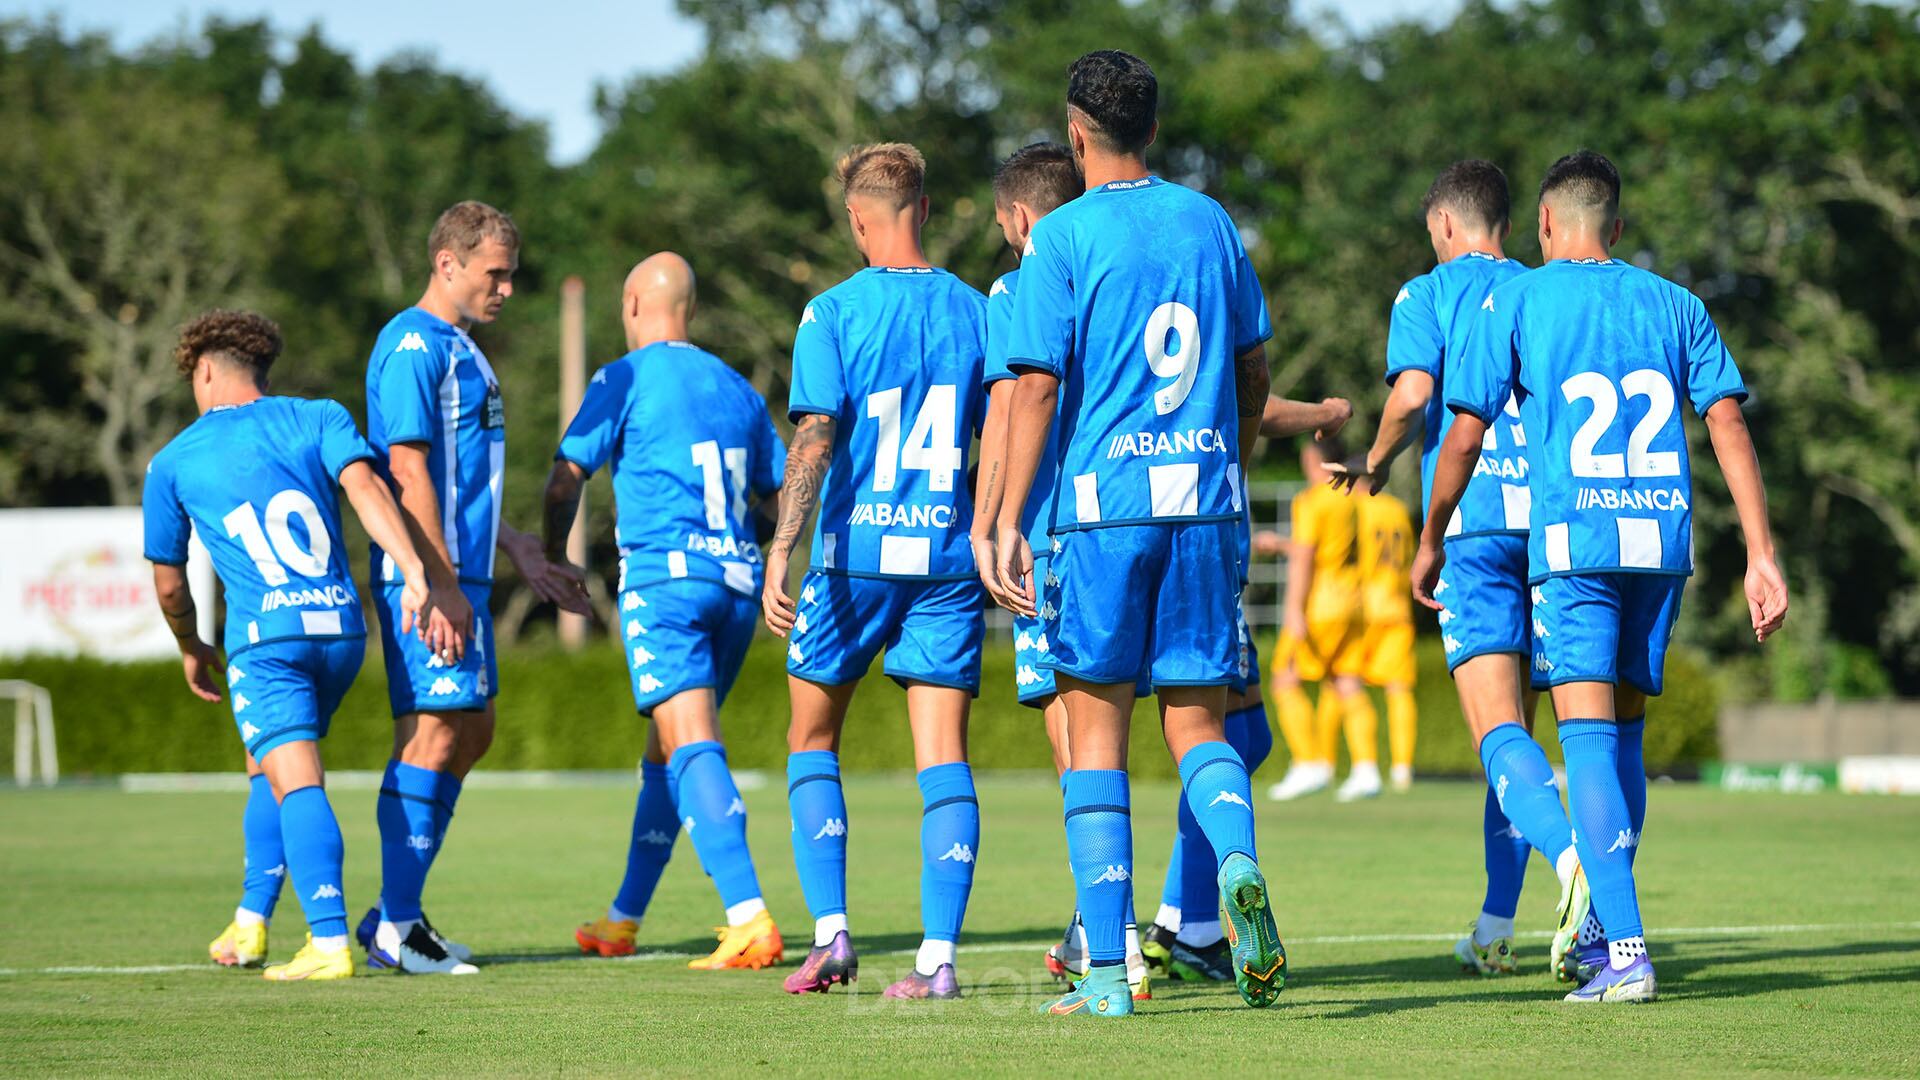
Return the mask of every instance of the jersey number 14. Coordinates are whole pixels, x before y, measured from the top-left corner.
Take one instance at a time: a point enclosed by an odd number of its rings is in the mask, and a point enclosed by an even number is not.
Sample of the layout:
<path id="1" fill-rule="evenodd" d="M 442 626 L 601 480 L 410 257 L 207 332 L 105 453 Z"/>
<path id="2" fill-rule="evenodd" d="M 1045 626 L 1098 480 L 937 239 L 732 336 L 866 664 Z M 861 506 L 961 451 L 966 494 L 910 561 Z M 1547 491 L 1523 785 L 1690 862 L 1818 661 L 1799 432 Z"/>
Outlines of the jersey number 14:
<path id="1" fill-rule="evenodd" d="M 900 429 L 904 388 L 897 387 L 867 395 L 867 417 L 879 422 L 870 490 L 885 493 L 894 490 L 898 469 L 927 471 L 930 491 L 952 492 L 955 478 L 964 466 L 964 454 L 958 443 L 958 388 L 952 384 L 930 385 L 902 447 Z"/>

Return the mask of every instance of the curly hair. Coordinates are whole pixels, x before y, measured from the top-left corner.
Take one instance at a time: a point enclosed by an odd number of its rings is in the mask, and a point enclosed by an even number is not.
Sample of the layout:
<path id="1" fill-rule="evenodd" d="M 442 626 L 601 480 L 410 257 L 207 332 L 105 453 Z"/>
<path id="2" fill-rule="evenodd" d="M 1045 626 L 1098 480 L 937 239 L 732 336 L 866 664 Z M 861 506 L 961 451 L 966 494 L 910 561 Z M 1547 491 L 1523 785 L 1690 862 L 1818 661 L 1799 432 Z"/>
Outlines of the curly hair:
<path id="1" fill-rule="evenodd" d="M 203 314 L 184 326 L 174 352 L 177 368 L 183 378 L 191 378 L 199 358 L 204 355 L 212 355 L 228 363 L 249 369 L 257 383 L 264 384 L 268 372 L 284 348 L 281 330 L 274 321 L 253 312 L 214 309 Z"/>

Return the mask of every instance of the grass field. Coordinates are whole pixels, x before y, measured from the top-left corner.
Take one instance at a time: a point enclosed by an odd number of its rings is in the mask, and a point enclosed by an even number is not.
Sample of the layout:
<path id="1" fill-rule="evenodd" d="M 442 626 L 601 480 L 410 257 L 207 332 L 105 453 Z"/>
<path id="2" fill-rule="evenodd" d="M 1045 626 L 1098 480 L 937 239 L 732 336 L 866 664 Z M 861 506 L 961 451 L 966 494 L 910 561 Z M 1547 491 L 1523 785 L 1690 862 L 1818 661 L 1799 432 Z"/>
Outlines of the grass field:
<path id="1" fill-rule="evenodd" d="M 1521 911 L 1523 976 L 1482 981 L 1456 973 L 1448 942 L 1480 902 L 1479 789 L 1438 783 L 1368 805 L 1261 805 L 1262 844 L 1295 974 L 1280 1006 L 1261 1013 L 1243 1008 L 1230 987 L 1161 986 L 1133 1022 L 1060 1021 L 1035 1014 L 1052 990 L 1039 959 L 1070 910 L 1056 789 L 1047 778 L 1010 774 L 983 782 L 984 842 L 960 965 L 967 1001 L 911 1004 L 882 1001 L 878 990 L 908 967 L 917 938 L 917 798 L 910 777 L 856 777 L 850 783 L 852 923 L 864 963 L 857 992 L 793 998 L 779 992 L 781 972 L 687 972 L 685 956 L 708 949 L 719 905 L 683 840 L 642 933 L 653 954 L 622 962 L 577 958 L 569 931 L 604 905 L 617 879 L 632 796 L 618 787 L 472 792 L 464 802 L 427 896 L 436 923 L 492 959 L 477 978 L 362 976 L 347 983 L 280 986 L 204 963 L 204 947 L 237 900 L 240 795 L 131 795 L 101 788 L 1 794 L 0 1072 L 43 1075 L 212 1072 L 262 1075 L 612 1073 L 768 1074 L 1084 1073 L 1098 1068 L 1125 1075 L 1560 1073 L 1589 1066 L 1652 1074 L 1916 1075 L 1920 1050 L 1920 800 L 1727 794 L 1658 784 L 1641 858 L 1642 896 L 1664 1000 L 1644 1009 L 1565 1006 L 1544 967 L 1552 875 L 1536 860 Z M 749 791 L 752 839 L 773 912 L 803 948 L 808 924 L 791 861 L 782 791 Z M 1141 912 L 1152 917 L 1171 834 L 1171 785 L 1135 787 Z M 349 910 L 371 901 L 378 871 L 370 791 L 336 796 L 347 829 Z M 289 956 L 305 927 L 290 896 L 276 920 L 274 955 Z"/>

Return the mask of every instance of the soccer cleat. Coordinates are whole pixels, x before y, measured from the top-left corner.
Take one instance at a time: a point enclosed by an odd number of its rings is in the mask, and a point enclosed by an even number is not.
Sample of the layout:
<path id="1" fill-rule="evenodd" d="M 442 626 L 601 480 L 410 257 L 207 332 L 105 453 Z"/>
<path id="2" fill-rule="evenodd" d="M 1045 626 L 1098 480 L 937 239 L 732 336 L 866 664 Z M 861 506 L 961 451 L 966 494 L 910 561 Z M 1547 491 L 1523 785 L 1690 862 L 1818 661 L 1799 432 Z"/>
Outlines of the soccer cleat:
<path id="1" fill-rule="evenodd" d="M 223 966 L 251 968 L 265 963 L 268 951 L 268 928 L 264 922 L 245 924 L 233 921 L 208 946 L 209 956 L 217 963 Z"/>
<path id="2" fill-rule="evenodd" d="M 1332 775 L 1331 766 L 1323 763 L 1296 763 L 1291 765 L 1280 781 L 1273 784 L 1267 789 L 1267 797 L 1274 801 L 1289 801 L 1323 790 L 1331 783 Z"/>
<path id="3" fill-rule="evenodd" d="M 698 970 L 748 969 L 758 970 L 779 962 L 784 956 L 783 940 L 769 912 L 763 910 L 745 925 L 715 928 L 720 942 L 711 955 L 688 962 L 689 969 Z M 628 952 L 632 951 L 631 937 L 628 938 Z"/>
<path id="4" fill-rule="evenodd" d="M 1552 942 L 1549 960 L 1550 968 L 1561 982 L 1579 982 L 1572 955 L 1575 951 L 1580 928 L 1588 919 L 1591 909 L 1590 889 L 1582 867 L 1576 865 L 1568 883 L 1562 888 L 1556 910 L 1558 922 Z"/>
<path id="5" fill-rule="evenodd" d="M 262 974 L 268 981 L 319 981 L 350 978 L 354 973 L 354 964 L 350 947 L 326 950 L 316 947 L 309 933 L 307 942 L 288 963 L 267 967 Z"/>
<path id="6" fill-rule="evenodd" d="M 1141 954 L 1150 973 L 1165 978 L 1172 977 L 1169 965 L 1176 933 L 1155 922 L 1141 937 Z"/>
<path id="7" fill-rule="evenodd" d="M 577 944 L 583 954 L 595 954 L 608 958 L 634 955 L 636 950 L 635 941 L 638 929 L 638 922 L 633 920 L 615 920 L 603 917 L 577 927 L 574 935 Z"/>
<path id="8" fill-rule="evenodd" d="M 1643 955 L 1634 959 L 1633 963 L 1622 969 L 1616 969 L 1606 964 L 1583 986 L 1567 994 L 1563 1000 L 1578 1003 L 1603 1003 L 1634 1004 L 1651 1002 L 1657 999 L 1657 984 L 1653 967 L 1647 957 Z"/>
<path id="9" fill-rule="evenodd" d="M 1223 937 L 1210 945 L 1198 947 L 1175 941 L 1171 953 L 1169 974 L 1173 980 L 1190 982 L 1211 981 L 1227 981 L 1234 978 L 1234 961 L 1231 947 Z"/>
<path id="10" fill-rule="evenodd" d="M 396 958 L 380 950 L 377 940 L 377 932 L 382 919 L 382 908 L 377 904 L 370 908 L 358 925 L 355 934 L 357 940 L 367 954 L 369 967 L 376 970 L 395 967 L 397 963 Z"/>
<path id="11" fill-rule="evenodd" d="M 1133 1001 L 1151 1000 L 1152 995 L 1151 973 L 1143 954 L 1139 952 L 1129 952 L 1125 959 L 1128 985 Z"/>
<path id="12" fill-rule="evenodd" d="M 1391 766 L 1390 775 L 1390 782 L 1391 790 L 1397 794 L 1403 794 L 1411 790 L 1413 782 L 1413 771 L 1411 765 L 1398 764 Z"/>
<path id="13" fill-rule="evenodd" d="M 1456 943 L 1454 954 L 1463 972 L 1485 976 L 1512 974 L 1517 970 L 1517 964 L 1511 949 L 1511 940 L 1506 937 L 1500 937 L 1483 946 L 1476 942 L 1474 925 L 1470 924 L 1467 934 Z"/>
<path id="14" fill-rule="evenodd" d="M 1237 852 L 1228 856 L 1221 868 L 1219 880 L 1228 918 L 1226 928 L 1234 964 L 1234 977 L 1243 1000 L 1251 1007 L 1262 1008 L 1272 1005 L 1285 984 L 1285 952 L 1271 913 L 1268 884 L 1256 863 L 1244 854 Z"/>
<path id="15" fill-rule="evenodd" d="M 941 964 L 932 975 L 921 974 L 917 969 L 910 971 L 908 975 L 888 986 L 883 993 L 884 998 L 903 1000 L 947 1000 L 958 999 L 962 996 L 953 964 Z"/>
<path id="16" fill-rule="evenodd" d="M 1124 964 L 1090 968 L 1086 977 L 1073 986 L 1064 996 L 1048 1004 L 1043 1010 L 1045 1014 L 1054 1016 L 1121 1017 L 1132 1015 L 1134 998 L 1127 983 Z"/>
<path id="17" fill-rule="evenodd" d="M 799 969 L 785 979 L 783 985 L 786 992 L 796 994 L 810 992 L 826 993 L 834 983 L 850 986 L 857 981 L 858 960 L 847 932 L 843 930 L 837 933 L 829 946 L 813 946 Z"/>
<path id="18" fill-rule="evenodd" d="M 1074 918 L 1067 927 L 1060 942 L 1047 950 L 1045 958 L 1046 967 L 1050 975 L 1057 980 L 1071 983 L 1083 977 L 1088 967 L 1088 959 L 1081 944 L 1080 919 L 1077 911 Z"/>
<path id="19" fill-rule="evenodd" d="M 474 953 L 470 947 L 447 938 L 436 929 L 423 911 L 419 921 L 439 943 L 444 951 L 457 960 L 464 963 L 471 963 Z"/>
<path id="20" fill-rule="evenodd" d="M 1336 790 L 1335 795 L 1336 801 L 1343 803 L 1379 797 L 1383 789 L 1377 767 L 1363 770 L 1356 768 Z"/>
<path id="21" fill-rule="evenodd" d="M 1562 981 L 1584 985 L 1610 963 L 1610 952 L 1607 940 L 1602 938 L 1590 943 L 1578 945 L 1566 956 L 1563 966 L 1555 972 Z"/>
<path id="22" fill-rule="evenodd" d="M 448 953 L 437 938 L 419 921 L 408 923 L 405 935 L 401 934 L 399 926 L 382 920 L 375 935 L 375 947 L 381 954 L 394 958 L 391 967 L 405 974 L 440 974 L 463 975 L 478 973 L 478 968 L 470 963 L 456 959 Z M 369 949 L 370 958 L 375 950 Z"/>

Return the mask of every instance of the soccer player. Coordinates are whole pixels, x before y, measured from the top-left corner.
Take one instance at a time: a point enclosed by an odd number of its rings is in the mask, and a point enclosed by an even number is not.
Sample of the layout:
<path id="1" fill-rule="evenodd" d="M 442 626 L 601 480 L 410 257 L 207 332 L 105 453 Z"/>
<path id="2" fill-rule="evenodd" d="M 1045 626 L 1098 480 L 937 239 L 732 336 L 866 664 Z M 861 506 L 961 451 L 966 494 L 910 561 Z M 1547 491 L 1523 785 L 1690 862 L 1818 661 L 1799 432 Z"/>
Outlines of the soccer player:
<path id="1" fill-rule="evenodd" d="M 381 902 L 361 921 L 357 933 L 372 966 L 412 973 L 472 973 L 471 950 L 441 936 L 423 914 L 420 901 L 427 873 L 443 844 L 463 781 L 493 740 L 497 678 L 489 602 L 496 547 L 506 553 L 537 596 L 578 613 L 588 613 L 582 580 L 546 559 L 538 537 L 514 530 L 499 519 L 505 456 L 505 414 L 498 379 L 468 329 L 492 321 L 512 292 L 512 276 L 518 264 L 519 234 L 506 213 L 471 200 L 443 211 L 429 238 L 430 279 L 419 302 L 388 321 L 372 347 L 366 383 L 369 440 L 376 453 L 376 466 L 392 488 L 433 586 L 448 597 L 429 632 L 459 631 L 452 646 L 433 650 L 398 631 L 400 589 L 382 544 L 372 545 L 371 564 L 396 736 L 377 805 L 382 848 Z"/>
<path id="2" fill-rule="evenodd" d="M 756 529 L 779 486 L 785 458 L 763 399 L 737 371 L 687 339 L 696 300 L 693 268 L 676 253 L 661 251 L 629 272 L 621 299 L 628 354 L 595 373 L 558 449 L 546 489 L 544 535 L 548 560 L 562 564 L 584 484 L 593 471 L 612 461 L 619 547 L 621 640 L 637 710 L 651 720 L 625 878 L 606 914 L 575 931 L 580 949 L 606 956 L 631 955 L 641 918 L 683 823 L 725 909 L 726 926 L 712 955 L 688 963 L 694 969 L 763 968 L 782 959 L 783 943 L 763 898 L 746 839 L 746 813 L 720 740 L 718 712 L 744 661 L 758 618 L 762 565 Z"/>
<path id="3" fill-rule="evenodd" d="M 996 570 L 1021 615 L 1049 607 L 1047 660 L 1067 710 L 1071 763 L 1064 790 L 1069 851 L 1088 940 L 1090 974 L 1050 1009 L 1056 1015 L 1125 1016 L 1134 1010 L 1124 968 L 1126 911 L 1133 869 L 1126 748 L 1136 677 L 1149 671 L 1189 804 L 1220 861 L 1216 878 L 1233 924 L 1236 981 L 1249 1005 L 1270 1005 L 1284 981 L 1284 959 L 1256 853 L 1249 783 L 1243 761 L 1223 739 L 1227 687 L 1237 670 L 1238 541 L 1243 509 L 1242 468 L 1269 393 L 1264 343 L 1271 335 L 1262 293 L 1233 222 L 1213 200 L 1151 174 L 1143 157 L 1156 132 L 1157 81 L 1144 61 L 1108 49 L 1082 56 L 1069 70 L 1067 130 L 1088 191 L 1035 225 L 1025 250 L 1007 358 L 1017 377 L 1009 418 L 1007 483 L 995 530 Z M 1048 570 L 1037 582 L 1022 517 L 1058 413 L 1059 477 L 1052 501 Z"/>
<path id="4" fill-rule="evenodd" d="M 1584 149 L 1556 161 L 1541 183 L 1537 230 L 1546 265 L 1495 287 L 1473 310 L 1464 359 L 1447 381 L 1445 403 L 1456 416 L 1437 453 L 1430 506 L 1412 576 L 1416 598 L 1436 609 L 1435 586 L 1449 557 L 1444 538 L 1490 432 L 1516 397 L 1525 434 L 1531 501 L 1528 542 L 1533 664 L 1551 686 L 1566 766 L 1576 848 L 1608 946 L 1608 963 L 1566 999 L 1575 1002 L 1654 1001 L 1658 984 L 1645 946 L 1632 864 L 1643 833 L 1647 790 L 1640 746 L 1647 698 L 1661 693 L 1665 656 L 1691 564 L 1691 489 L 1687 441 L 1675 404 L 1683 394 L 1703 418 L 1740 522 L 1748 553 L 1745 588 L 1756 638 L 1762 642 L 1784 623 L 1788 590 L 1775 558 L 1758 463 L 1740 407 L 1748 392 L 1701 300 L 1661 277 L 1610 256 L 1621 231 L 1619 173 L 1605 157 Z"/>
<path id="5" fill-rule="evenodd" d="M 1526 586 L 1530 491 L 1524 427 L 1516 404 L 1509 398 L 1497 423 L 1486 429 L 1465 495 L 1441 522 L 1449 561 L 1436 594 L 1443 605 L 1439 618 L 1450 672 L 1488 781 L 1483 811 L 1483 857 L 1487 884 L 1481 912 L 1454 951 L 1464 970 L 1490 976 L 1514 971 L 1513 924 L 1531 848 L 1542 853 L 1559 878 L 1559 924 L 1550 953 L 1550 966 L 1565 982 L 1576 978 L 1581 943 L 1589 966 L 1605 947 L 1589 917 L 1588 892 L 1549 760 L 1531 736 L 1536 698 L 1528 673 L 1531 604 Z M 1372 447 L 1336 468 L 1336 483 L 1382 487 L 1398 454 L 1419 434 L 1427 520 L 1434 522 L 1433 482 L 1439 449 L 1456 419 L 1444 405 L 1465 361 L 1467 339 L 1475 314 L 1493 289 L 1524 274 L 1527 268 L 1503 254 L 1511 204 L 1507 179 L 1497 165 L 1469 158 L 1442 170 L 1421 203 L 1437 266 L 1403 285 L 1392 301 L 1386 375 L 1391 391 Z M 1360 500 L 1368 508 L 1385 495 Z"/>
<path id="6" fill-rule="evenodd" d="M 1286 775 L 1268 790 L 1268 798 L 1285 801 L 1321 790 L 1333 781 L 1336 746 L 1343 721 L 1348 732 L 1371 731 L 1378 720 L 1361 679 L 1363 633 L 1357 515 L 1351 497 L 1328 486 L 1327 460 L 1341 457 L 1337 440 L 1304 443 L 1300 459 L 1307 486 L 1293 499 L 1282 634 L 1276 648 L 1272 676 L 1282 732 L 1292 759 Z M 1350 740 L 1351 772 L 1335 794 L 1342 802 L 1378 795 L 1381 785 L 1371 739 L 1358 744 Z M 1320 683 L 1317 703 L 1308 702 L 1305 683 Z"/>
<path id="7" fill-rule="evenodd" d="M 1409 510 L 1398 498 L 1368 486 L 1356 501 L 1357 544 L 1362 581 L 1361 596 L 1363 631 L 1361 643 L 1361 677 L 1367 685 L 1382 689 L 1386 699 L 1391 787 L 1398 793 L 1411 788 L 1418 715 L 1412 690 L 1416 677 L 1411 597 L 1405 585 L 1417 536 Z M 1370 723 L 1360 728 L 1348 727 L 1349 746 L 1355 760 L 1363 756 L 1377 760 L 1376 731 Z M 1357 739 L 1367 744 L 1362 751 L 1352 752 Z"/>
<path id="8" fill-rule="evenodd" d="M 912 972 L 886 989 L 886 997 L 915 999 L 959 997 L 954 958 L 980 843 L 979 807 L 967 758 L 966 727 L 971 700 L 978 692 L 983 631 L 982 593 L 968 543 L 967 447 L 983 416 L 985 297 L 949 273 L 928 264 L 919 238 L 928 213 L 923 155 L 904 142 L 856 146 L 836 164 L 853 240 L 869 266 L 809 302 L 795 334 L 789 414 L 796 427 L 787 461 L 779 526 L 768 548 L 763 608 L 770 629 L 789 640 L 789 790 L 796 866 L 815 924 L 812 948 L 799 970 L 784 980 L 787 992 L 823 991 L 858 976 L 844 896 L 848 822 L 837 750 L 847 707 L 876 655 L 885 648 L 884 673 L 904 687 L 923 802 L 921 895 L 924 936 Z M 789 557 L 816 503 L 821 512 L 798 601 L 789 594 Z"/>
<path id="9" fill-rule="evenodd" d="M 368 534 L 384 545 L 393 561 L 400 634 L 412 633 L 430 602 L 426 573 L 387 490 L 367 463 L 373 455 L 344 407 L 333 401 L 266 396 L 269 372 L 283 347 L 279 327 L 259 314 L 215 310 L 185 327 L 175 352 L 179 372 L 190 382 L 200 417 L 165 446 L 150 463 L 143 496 L 146 556 L 154 565 L 156 597 L 180 648 L 188 689 L 205 701 L 221 700 L 214 677 L 220 658 L 200 637 L 185 574 L 190 530 L 198 531 L 227 593 L 226 674 L 235 721 L 250 761 L 263 771 L 275 807 L 250 809 L 250 816 L 270 817 L 310 930 L 308 943 L 287 963 L 265 968 L 264 977 L 277 981 L 340 979 L 354 974 L 343 889 L 341 831 L 326 793 L 318 743 L 363 660 L 365 624 L 342 542 L 336 482 L 346 493 Z M 256 958 L 266 957 L 263 913 Z"/>

